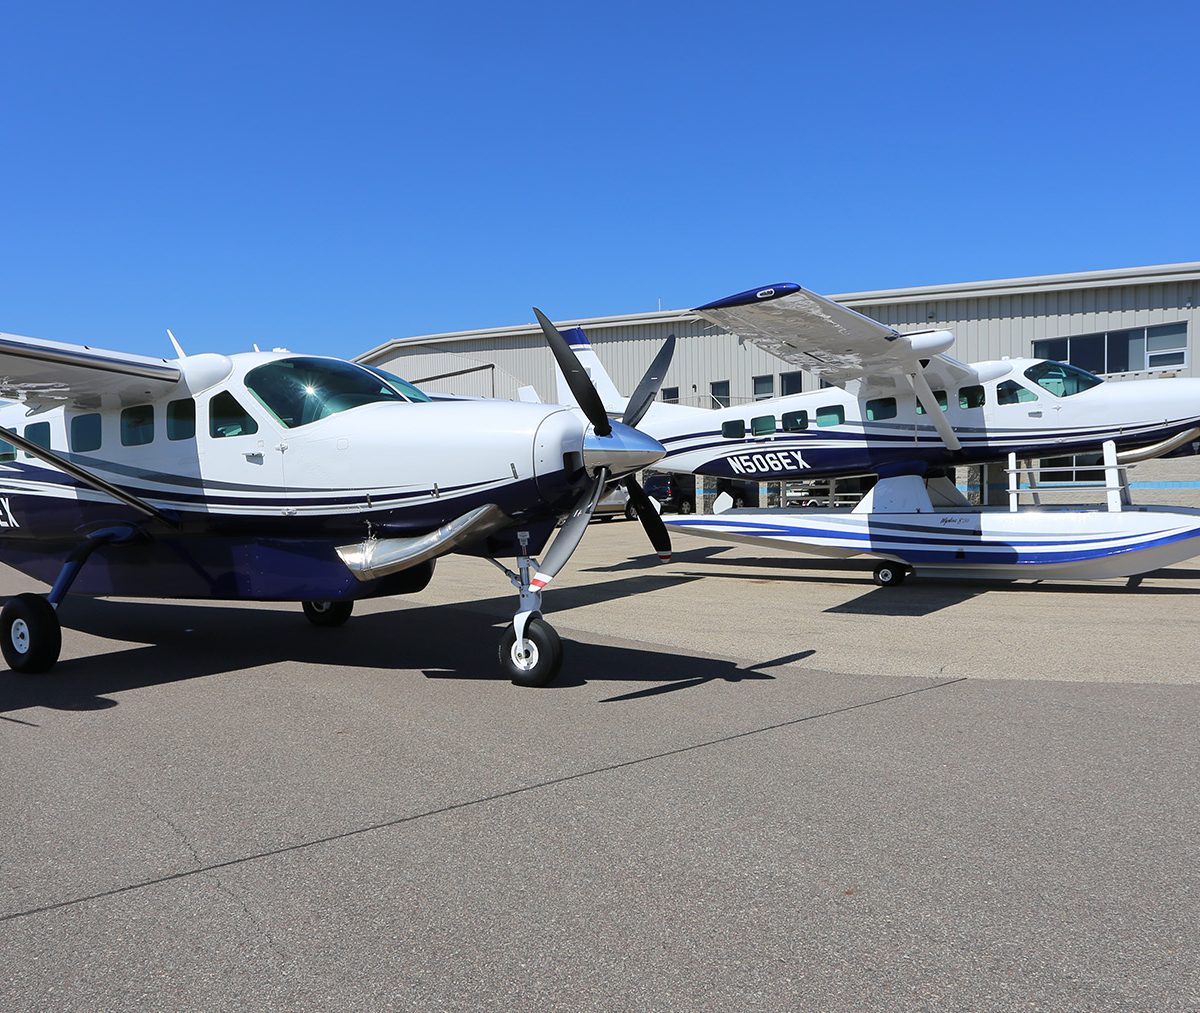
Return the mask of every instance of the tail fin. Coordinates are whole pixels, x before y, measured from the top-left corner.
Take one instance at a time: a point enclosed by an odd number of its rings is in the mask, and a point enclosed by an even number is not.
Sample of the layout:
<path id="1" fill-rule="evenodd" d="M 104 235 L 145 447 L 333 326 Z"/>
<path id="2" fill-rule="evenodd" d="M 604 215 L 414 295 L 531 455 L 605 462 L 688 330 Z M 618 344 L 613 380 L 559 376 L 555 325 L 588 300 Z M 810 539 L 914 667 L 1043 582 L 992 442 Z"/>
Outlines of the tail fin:
<path id="1" fill-rule="evenodd" d="M 595 387 L 606 410 L 618 414 L 624 410 L 628 398 L 620 393 L 594 351 L 583 329 L 577 327 L 563 330 L 562 333 Z M 556 367 L 557 393 L 558 404 L 574 405 L 575 401 L 560 370 Z"/>

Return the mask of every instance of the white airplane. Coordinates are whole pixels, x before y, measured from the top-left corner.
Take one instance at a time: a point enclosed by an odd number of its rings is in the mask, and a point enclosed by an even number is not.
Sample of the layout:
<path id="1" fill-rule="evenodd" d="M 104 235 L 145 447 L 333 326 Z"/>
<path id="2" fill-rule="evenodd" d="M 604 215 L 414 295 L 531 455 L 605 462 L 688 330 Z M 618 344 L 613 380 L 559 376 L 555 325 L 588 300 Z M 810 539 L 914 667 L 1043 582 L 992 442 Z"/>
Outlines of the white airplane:
<path id="1" fill-rule="evenodd" d="M 304 614 L 319 627 L 344 624 L 356 599 L 418 592 L 430 582 L 436 558 L 452 551 L 485 556 L 506 573 L 520 595 L 514 621 L 500 643 L 500 663 L 516 683 L 545 685 L 562 665 L 562 642 L 541 615 L 541 593 L 574 553 L 605 484 L 622 478 L 661 557 L 669 557 L 669 536 L 632 473 L 662 457 L 661 444 L 633 427 L 655 395 L 673 342 L 666 346 L 626 409 L 625 423 L 610 423 L 586 375 L 553 325 L 535 310 L 580 410 L 512 402 L 436 401 L 400 378 L 336 358 L 273 352 L 185 355 L 171 335 L 178 357 L 166 360 L 0 333 L 0 397 L 16 402 L 0 408 L 0 560 L 53 587 L 48 596 L 26 593 L 10 598 L 0 613 L 0 649 L 11 668 L 24 672 L 46 671 L 57 661 L 62 637 L 56 610 L 69 591 L 96 596 L 303 602 Z M 569 515 L 540 563 L 536 561 L 562 516 Z M 516 557 L 515 572 L 496 558 Z"/>
<path id="2" fill-rule="evenodd" d="M 788 480 L 871 474 L 880 480 L 853 512 L 813 509 L 730 510 L 714 517 L 671 518 L 668 526 L 687 533 L 841 556 L 864 553 L 888 560 L 875 570 L 877 583 L 899 583 L 914 568 L 987 576 L 1106 577 L 1144 572 L 1200 553 L 1200 512 L 1183 510 L 1089 511 L 1076 507 L 1019 511 L 971 509 L 944 470 L 959 465 L 1100 450 L 1111 441 L 1115 467 L 1169 452 L 1200 435 L 1200 379 L 1172 378 L 1109 383 L 1069 364 L 1020 358 L 966 364 L 946 354 L 955 339 L 946 329 L 904 333 L 788 282 L 748 291 L 697 308 L 702 317 L 833 384 L 820 390 L 714 410 L 656 402 L 640 423 L 667 448 L 656 469 L 729 479 Z M 624 402 L 580 329 L 567 335 L 610 411 L 619 416 Z M 571 392 L 560 385 L 560 401 Z"/>

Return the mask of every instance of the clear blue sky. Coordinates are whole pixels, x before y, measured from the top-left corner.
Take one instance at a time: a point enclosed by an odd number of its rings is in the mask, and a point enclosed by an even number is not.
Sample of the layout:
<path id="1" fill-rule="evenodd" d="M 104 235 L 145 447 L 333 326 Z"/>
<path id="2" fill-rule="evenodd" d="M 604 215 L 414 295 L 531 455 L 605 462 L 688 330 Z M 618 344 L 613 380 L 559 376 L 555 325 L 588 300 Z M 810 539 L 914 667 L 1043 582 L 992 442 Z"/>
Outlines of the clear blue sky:
<path id="1" fill-rule="evenodd" d="M 1200 259 L 1200 151 L 1195 54 L 1200 18 L 1195 4 L 716 4 L 10 3 L 0 10 L 0 330 L 168 355 L 163 329 L 171 326 L 189 350 L 238 351 L 253 342 L 350 356 L 389 337 L 527 321 L 535 303 L 557 318 L 690 306 L 769 281 L 788 280 L 829 292 Z"/>

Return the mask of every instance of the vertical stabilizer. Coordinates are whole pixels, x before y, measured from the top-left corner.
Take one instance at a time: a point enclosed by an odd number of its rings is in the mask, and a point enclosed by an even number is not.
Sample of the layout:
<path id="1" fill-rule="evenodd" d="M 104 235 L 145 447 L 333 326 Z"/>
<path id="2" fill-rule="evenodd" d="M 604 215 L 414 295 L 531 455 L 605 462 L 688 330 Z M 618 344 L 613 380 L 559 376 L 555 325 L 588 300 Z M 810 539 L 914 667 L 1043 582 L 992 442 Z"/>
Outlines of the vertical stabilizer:
<path id="1" fill-rule="evenodd" d="M 620 414 L 624 410 L 627 400 L 617 389 L 592 347 L 583 329 L 576 327 L 562 330 L 562 334 L 591 380 L 599 395 L 606 411 Z M 556 365 L 556 393 L 559 404 L 574 405 L 575 400 L 566 384 L 565 378 Z"/>

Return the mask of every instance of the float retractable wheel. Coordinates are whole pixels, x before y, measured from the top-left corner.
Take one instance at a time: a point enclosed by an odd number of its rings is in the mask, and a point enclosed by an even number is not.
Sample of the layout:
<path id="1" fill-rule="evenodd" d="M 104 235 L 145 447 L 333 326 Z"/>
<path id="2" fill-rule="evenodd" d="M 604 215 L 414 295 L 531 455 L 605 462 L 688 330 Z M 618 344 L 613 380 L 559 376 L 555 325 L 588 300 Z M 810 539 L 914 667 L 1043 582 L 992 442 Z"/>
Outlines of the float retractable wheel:
<path id="1" fill-rule="evenodd" d="M 499 658 L 505 671 L 516 685 L 535 687 L 547 686 L 556 676 L 562 665 L 562 643 L 557 633 L 541 616 L 530 617 L 525 629 L 525 651 L 518 651 L 515 628 L 510 625 L 501 640 L 499 648 Z"/>
<path id="2" fill-rule="evenodd" d="M 303 601 L 302 606 L 306 618 L 314 625 L 324 627 L 335 627 L 343 625 L 351 616 L 353 609 L 353 601 Z"/>
<path id="3" fill-rule="evenodd" d="M 54 609 L 47 599 L 39 595 L 24 593 L 9 599 L 0 612 L 0 648 L 9 667 L 17 672 L 36 673 L 48 671 L 57 661 L 61 648 L 61 628 Z"/>
<path id="4" fill-rule="evenodd" d="M 908 569 L 902 564 L 888 562 L 879 564 L 873 572 L 873 581 L 880 586 L 895 586 L 901 584 L 908 574 Z"/>

